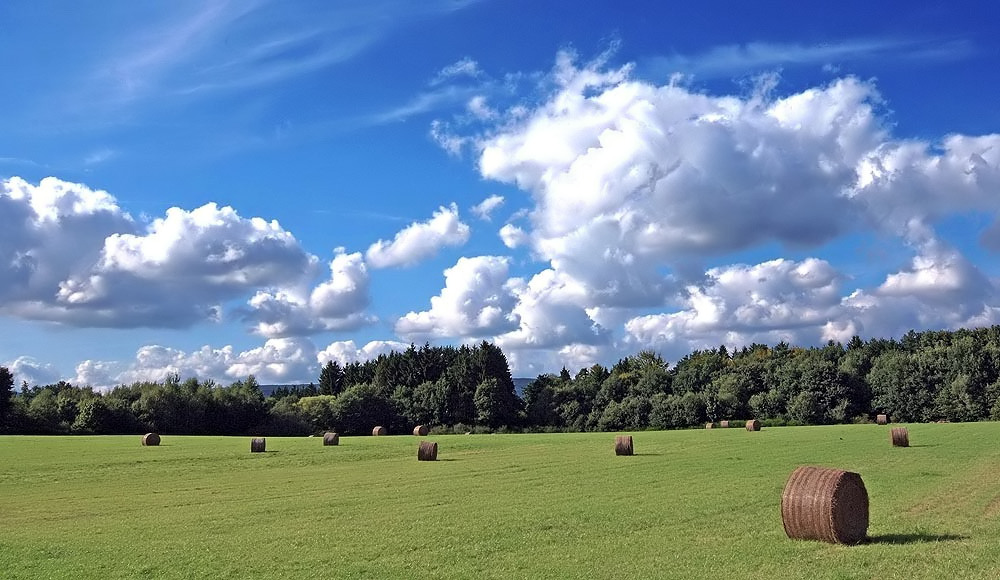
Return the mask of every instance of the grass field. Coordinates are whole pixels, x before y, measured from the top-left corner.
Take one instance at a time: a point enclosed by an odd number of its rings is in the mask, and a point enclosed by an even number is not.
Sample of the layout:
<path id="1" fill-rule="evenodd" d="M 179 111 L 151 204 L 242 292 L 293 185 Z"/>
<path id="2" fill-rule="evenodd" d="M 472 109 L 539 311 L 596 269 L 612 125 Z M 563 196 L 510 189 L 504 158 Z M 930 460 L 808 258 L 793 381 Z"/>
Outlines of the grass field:
<path id="1" fill-rule="evenodd" d="M 0 578 L 618 578 L 998 578 L 1000 570 L 1000 423 L 909 425 L 911 448 L 892 448 L 885 425 L 767 428 L 757 434 L 735 429 L 634 433 L 636 456 L 615 457 L 612 433 L 521 435 L 430 436 L 439 443 L 439 462 L 416 462 L 417 436 L 343 437 L 339 447 L 323 447 L 321 438 L 268 438 L 266 454 L 249 454 L 249 438 L 164 436 L 161 447 L 140 447 L 140 437 L 0 437 Z M 786 539 L 780 519 L 780 497 L 786 478 L 797 465 L 832 466 L 861 473 L 871 500 L 870 542 L 852 547 Z"/>

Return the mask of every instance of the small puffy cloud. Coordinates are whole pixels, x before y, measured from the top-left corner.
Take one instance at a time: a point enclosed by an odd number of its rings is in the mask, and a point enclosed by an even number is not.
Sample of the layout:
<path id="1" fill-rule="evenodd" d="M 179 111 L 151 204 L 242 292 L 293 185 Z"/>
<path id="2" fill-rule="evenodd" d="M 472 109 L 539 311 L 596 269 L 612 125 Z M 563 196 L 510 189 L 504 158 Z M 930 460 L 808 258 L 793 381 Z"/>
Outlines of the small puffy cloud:
<path id="1" fill-rule="evenodd" d="M 470 233 L 469 227 L 460 221 L 457 205 L 453 203 L 448 207 L 440 207 L 428 222 L 415 222 L 398 232 L 392 242 L 380 240 L 370 246 L 366 253 L 367 262 L 374 268 L 381 268 L 401 266 L 411 266 L 434 255 L 444 246 L 460 246 L 468 240 Z"/>
<path id="2" fill-rule="evenodd" d="M 472 207 L 472 213 L 483 220 L 489 221 L 491 218 L 491 213 L 498 208 L 504 203 L 504 197 L 495 194 L 490 196 L 478 204 Z"/>
<path id="3" fill-rule="evenodd" d="M 42 363 L 31 357 L 22 356 L 9 363 L 2 365 L 7 367 L 14 376 L 16 390 L 20 388 L 23 382 L 27 382 L 29 386 L 38 386 L 56 383 L 61 379 L 60 373 L 53 365 L 46 363 Z"/>
<path id="4" fill-rule="evenodd" d="M 248 302 L 251 310 L 245 317 L 257 322 L 253 332 L 269 338 L 307 335 L 322 331 L 339 330 L 352 330 L 374 321 L 374 317 L 364 313 L 370 302 L 370 281 L 366 266 L 359 252 L 348 254 L 341 248 L 337 248 L 335 257 L 330 263 L 330 279 L 318 285 L 309 292 L 296 288 L 280 290 L 258 291 Z"/>
<path id="5" fill-rule="evenodd" d="M 440 295 L 432 297 L 430 310 L 421 312 L 410 312 L 397 321 L 395 328 L 396 334 L 408 339 L 451 337 L 476 337 L 487 336 L 515 329 L 518 323 L 511 311 L 516 302 L 511 282 L 508 278 L 509 261 L 506 257 L 488 256 L 480 256 L 469 258 L 461 257 L 454 266 L 445 270 L 445 285 Z"/>
<path id="6" fill-rule="evenodd" d="M 486 97 L 481 95 L 477 95 L 470 99 L 465 107 L 471 115 L 475 118 L 482 121 L 491 120 L 497 118 L 500 113 L 488 105 Z"/>
<path id="7" fill-rule="evenodd" d="M 401 352 L 408 348 L 409 344 L 400 342 L 377 340 L 369 342 L 359 349 L 353 340 L 331 342 L 326 348 L 317 354 L 317 360 L 320 365 L 324 365 L 330 361 L 336 361 L 342 365 L 354 362 L 362 362 L 376 358 L 380 355 L 394 351 Z"/>
<path id="8" fill-rule="evenodd" d="M 618 353 L 612 348 L 607 345 L 594 345 L 573 343 L 557 349 L 529 349 L 511 350 L 506 352 L 511 371 L 513 376 L 528 377 L 535 377 L 544 373 L 557 373 L 564 367 L 574 374 L 581 369 L 589 367 L 595 364 L 608 364 L 608 361 L 615 360 L 632 353 Z"/>
<path id="9" fill-rule="evenodd" d="M 99 361 L 85 360 L 77 365 L 75 369 L 76 373 L 74 378 L 70 379 L 70 383 L 81 387 L 88 386 L 104 389 L 108 388 L 116 383 L 115 378 L 120 369 L 120 365 L 116 363 Z"/>
<path id="10" fill-rule="evenodd" d="M 431 84 L 433 85 L 440 84 L 449 80 L 462 77 L 471 78 L 481 77 L 482 73 L 477 62 L 469 57 L 465 57 L 443 68 L 436 76 Z"/>
<path id="11" fill-rule="evenodd" d="M 505 224 L 499 231 L 499 235 L 505 246 L 511 249 L 515 249 L 529 242 L 529 236 L 525 231 L 518 227 L 511 224 Z"/>

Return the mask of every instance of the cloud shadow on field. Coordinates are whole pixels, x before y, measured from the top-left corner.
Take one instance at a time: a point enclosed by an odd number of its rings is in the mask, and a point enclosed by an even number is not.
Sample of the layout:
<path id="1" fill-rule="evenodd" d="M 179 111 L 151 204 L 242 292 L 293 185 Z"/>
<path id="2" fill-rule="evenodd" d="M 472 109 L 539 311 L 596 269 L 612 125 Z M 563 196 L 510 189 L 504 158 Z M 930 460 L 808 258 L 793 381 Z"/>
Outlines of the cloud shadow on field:
<path id="1" fill-rule="evenodd" d="M 863 543 L 872 544 L 882 544 L 897 545 L 949 541 L 956 541 L 968 539 L 968 536 L 952 534 L 913 533 L 909 534 L 886 534 L 871 536 Z"/>

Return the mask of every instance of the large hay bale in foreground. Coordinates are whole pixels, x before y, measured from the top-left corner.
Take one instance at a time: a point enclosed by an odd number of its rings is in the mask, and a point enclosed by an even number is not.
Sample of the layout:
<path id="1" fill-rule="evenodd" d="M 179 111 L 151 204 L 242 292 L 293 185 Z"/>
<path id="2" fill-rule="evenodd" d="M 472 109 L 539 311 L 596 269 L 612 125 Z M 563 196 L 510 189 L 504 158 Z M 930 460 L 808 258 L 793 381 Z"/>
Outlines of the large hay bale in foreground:
<path id="1" fill-rule="evenodd" d="M 419 444 L 417 457 L 419 461 L 437 461 L 438 446 L 437 442 L 423 441 Z"/>
<path id="2" fill-rule="evenodd" d="M 265 438 L 253 438 L 251 441 L 251 452 L 254 453 L 260 452 L 261 453 L 265 452 L 266 448 L 266 443 Z"/>
<path id="3" fill-rule="evenodd" d="M 375 426 L 372 432 L 373 437 L 374 436 L 383 436 L 388 434 L 387 429 L 383 426 Z"/>
<path id="4" fill-rule="evenodd" d="M 908 432 L 906 428 L 899 427 L 899 428 L 891 428 L 891 437 L 892 445 L 896 447 L 909 447 Z"/>
<path id="5" fill-rule="evenodd" d="M 615 454 L 619 456 L 631 456 L 634 454 L 633 441 L 632 436 L 616 436 L 615 443 Z"/>
<path id="6" fill-rule="evenodd" d="M 746 431 L 761 431 L 761 424 L 759 420 L 753 419 L 746 422 Z"/>
<path id="7" fill-rule="evenodd" d="M 339 446 L 339 434 L 334 432 L 325 432 L 323 439 L 323 446 Z"/>
<path id="8" fill-rule="evenodd" d="M 413 431 L 413 436 L 427 436 L 429 432 L 428 426 L 421 425 L 417 425 Z"/>
<path id="9" fill-rule="evenodd" d="M 887 415 L 883 414 L 878 414 L 876 418 L 876 423 L 879 425 L 885 425 L 888 423 L 888 419 Z"/>
<path id="10" fill-rule="evenodd" d="M 722 420 L 720 423 L 720 427 L 723 428 L 728 428 L 730 427 L 730 423 L 729 420 Z"/>
<path id="11" fill-rule="evenodd" d="M 705 427 L 706 429 L 710 429 L 714 428 L 714 423 L 710 422 L 705 423 Z"/>
<path id="12" fill-rule="evenodd" d="M 156 433 L 147 433 L 142 437 L 141 442 L 143 446 L 158 446 L 161 441 L 160 436 Z"/>
<path id="13" fill-rule="evenodd" d="M 869 519 L 869 501 L 867 491 L 859 474 L 837 469 L 803 466 L 793 471 L 787 482 L 782 494 L 781 511 L 783 525 L 788 537 L 794 539 L 806 539 L 845 544 L 856 544 L 866 538 Z"/>

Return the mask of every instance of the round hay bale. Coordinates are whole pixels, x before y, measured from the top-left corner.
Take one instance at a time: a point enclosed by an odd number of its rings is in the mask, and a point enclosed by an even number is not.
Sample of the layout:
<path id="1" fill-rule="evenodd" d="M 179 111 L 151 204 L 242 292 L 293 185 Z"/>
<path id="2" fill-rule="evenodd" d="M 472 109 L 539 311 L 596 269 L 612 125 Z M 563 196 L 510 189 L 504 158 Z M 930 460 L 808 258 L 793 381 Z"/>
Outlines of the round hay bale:
<path id="1" fill-rule="evenodd" d="M 891 439 L 893 447 L 909 447 L 908 432 L 906 428 L 899 427 L 899 428 L 891 428 Z"/>
<path id="2" fill-rule="evenodd" d="M 710 422 L 708 422 L 705 424 L 705 428 L 708 429 L 713 429 L 714 427 L 714 423 Z"/>
<path id="3" fill-rule="evenodd" d="M 423 441 L 419 444 L 417 457 L 419 461 L 437 461 L 438 446 L 437 442 Z"/>
<path id="4" fill-rule="evenodd" d="M 623 436 L 616 436 L 615 443 L 615 454 L 619 456 L 631 456 L 634 454 L 633 441 L 632 436 Z"/>
<path id="5" fill-rule="evenodd" d="M 142 437 L 141 442 L 143 446 L 158 446 L 161 440 L 159 435 L 156 433 L 147 433 Z"/>
<path id="6" fill-rule="evenodd" d="M 429 432 L 428 426 L 421 425 L 417 425 L 413 431 L 413 436 L 427 436 Z"/>
<path id="7" fill-rule="evenodd" d="M 339 434 L 334 432 L 325 432 L 323 439 L 323 446 L 339 446 Z"/>
<path id="8" fill-rule="evenodd" d="M 261 453 L 265 452 L 266 447 L 266 443 L 265 438 L 253 438 L 251 441 L 251 452 L 254 453 L 260 452 Z"/>
<path id="9" fill-rule="evenodd" d="M 878 414 L 876 418 L 876 423 L 879 425 L 885 425 L 888 423 L 888 419 L 887 415 L 883 414 Z"/>
<path id="10" fill-rule="evenodd" d="M 387 435 L 388 431 L 387 430 L 384 426 L 375 426 L 372 432 L 373 437 L 374 436 L 382 436 Z"/>
<path id="11" fill-rule="evenodd" d="M 728 428 L 730 427 L 730 423 L 729 420 L 722 420 L 720 423 L 720 427 L 723 428 Z"/>
<path id="12" fill-rule="evenodd" d="M 794 539 L 808 539 L 843 544 L 857 544 L 866 537 L 869 520 L 869 501 L 867 491 L 859 474 L 842 470 L 807 466 L 801 466 L 792 472 L 782 493 L 781 510 L 783 526 L 788 537 Z"/>
<path id="13" fill-rule="evenodd" d="M 753 419 L 746 422 L 746 431 L 761 431 L 761 424 L 759 420 Z"/>

